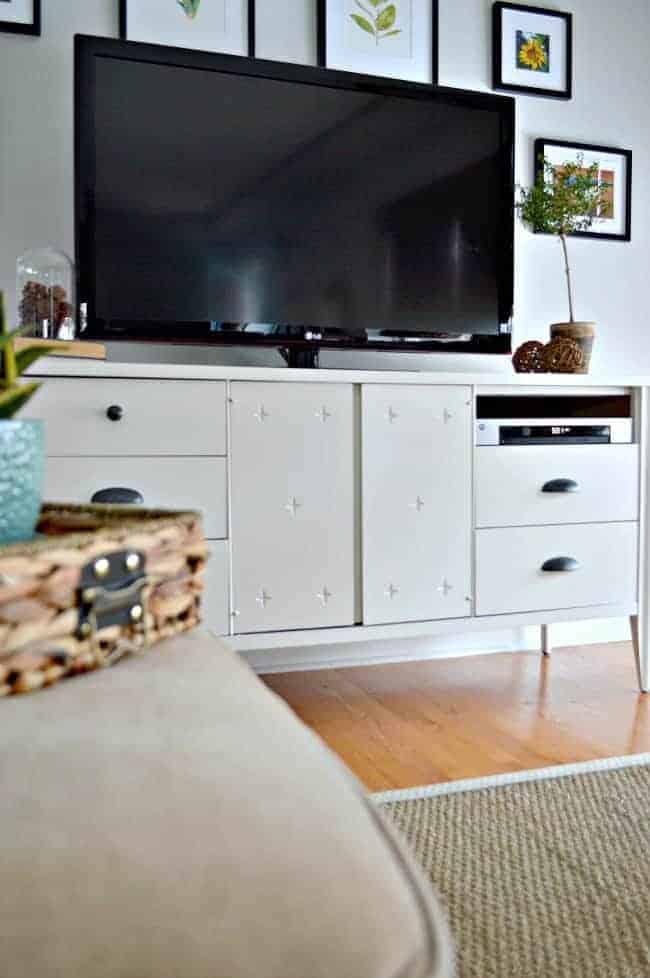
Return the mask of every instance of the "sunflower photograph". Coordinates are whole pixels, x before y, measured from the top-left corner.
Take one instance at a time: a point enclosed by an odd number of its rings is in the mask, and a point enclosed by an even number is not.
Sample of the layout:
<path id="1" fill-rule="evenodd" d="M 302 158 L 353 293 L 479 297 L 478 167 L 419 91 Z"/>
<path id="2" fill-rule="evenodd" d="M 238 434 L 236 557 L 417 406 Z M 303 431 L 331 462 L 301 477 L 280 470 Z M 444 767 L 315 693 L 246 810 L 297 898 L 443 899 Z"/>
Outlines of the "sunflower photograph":
<path id="1" fill-rule="evenodd" d="M 573 15 L 568 12 L 497 0 L 493 5 L 492 60 L 492 87 L 497 90 L 546 98 L 571 99 L 573 82 Z"/>
<path id="2" fill-rule="evenodd" d="M 550 36 L 538 33 L 530 33 L 517 30 L 516 35 L 516 64 L 520 69 L 548 73 L 550 69 Z"/>

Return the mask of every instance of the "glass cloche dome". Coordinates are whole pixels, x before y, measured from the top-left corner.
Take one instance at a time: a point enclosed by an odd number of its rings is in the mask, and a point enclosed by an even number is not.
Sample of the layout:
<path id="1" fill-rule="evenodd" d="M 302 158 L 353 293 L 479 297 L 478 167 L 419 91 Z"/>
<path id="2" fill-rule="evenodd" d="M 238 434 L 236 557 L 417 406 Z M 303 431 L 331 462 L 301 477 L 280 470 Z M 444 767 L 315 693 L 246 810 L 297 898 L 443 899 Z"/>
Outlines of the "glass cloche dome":
<path id="1" fill-rule="evenodd" d="M 73 263 L 66 254 L 51 247 L 45 247 L 27 252 L 17 259 L 17 284 L 18 323 L 27 334 L 41 338 L 69 340 L 75 337 L 74 311 L 75 307 L 74 284 L 75 280 Z"/>

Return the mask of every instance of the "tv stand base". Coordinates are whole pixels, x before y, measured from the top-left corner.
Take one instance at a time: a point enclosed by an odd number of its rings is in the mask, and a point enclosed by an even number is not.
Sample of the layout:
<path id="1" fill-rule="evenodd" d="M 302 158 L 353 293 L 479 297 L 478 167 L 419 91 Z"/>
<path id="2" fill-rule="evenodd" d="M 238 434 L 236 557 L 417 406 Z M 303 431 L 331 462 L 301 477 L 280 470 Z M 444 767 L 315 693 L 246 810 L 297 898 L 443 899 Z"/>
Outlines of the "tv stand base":
<path id="1" fill-rule="evenodd" d="M 278 350 L 289 368 L 300 369 L 317 369 L 319 366 L 319 350 L 310 348 L 306 349 L 301 349 L 291 346 L 289 347 L 282 347 Z"/>

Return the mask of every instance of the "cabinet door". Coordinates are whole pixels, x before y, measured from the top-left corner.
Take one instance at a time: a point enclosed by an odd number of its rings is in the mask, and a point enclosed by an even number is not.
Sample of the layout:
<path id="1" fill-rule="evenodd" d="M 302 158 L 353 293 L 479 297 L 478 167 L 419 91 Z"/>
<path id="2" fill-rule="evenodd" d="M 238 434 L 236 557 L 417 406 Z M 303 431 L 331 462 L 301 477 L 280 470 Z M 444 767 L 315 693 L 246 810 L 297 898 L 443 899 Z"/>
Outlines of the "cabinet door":
<path id="1" fill-rule="evenodd" d="M 355 616 L 354 574 L 355 554 L 354 417 L 354 393 L 352 385 L 236 382 L 231 385 L 231 467 L 233 599 L 235 633 L 353 625 Z"/>
<path id="2" fill-rule="evenodd" d="M 471 423 L 471 392 L 467 387 L 411 387 L 387 385 L 363 387 L 362 403 L 364 624 L 372 624 L 463 617 L 471 613 Z"/>

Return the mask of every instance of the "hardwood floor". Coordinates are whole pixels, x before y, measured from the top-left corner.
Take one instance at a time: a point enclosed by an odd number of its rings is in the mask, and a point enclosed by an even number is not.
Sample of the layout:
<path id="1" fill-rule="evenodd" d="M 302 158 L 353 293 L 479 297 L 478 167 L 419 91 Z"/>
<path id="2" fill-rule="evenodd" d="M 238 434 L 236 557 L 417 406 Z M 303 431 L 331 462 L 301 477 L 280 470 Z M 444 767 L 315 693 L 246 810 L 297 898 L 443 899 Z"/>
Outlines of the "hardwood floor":
<path id="1" fill-rule="evenodd" d="M 264 677 L 266 683 L 289 703 L 296 713 L 326 741 L 370 790 L 377 791 L 645 751 L 650 751 L 650 697 L 638 693 L 632 648 L 627 642 L 554 650 L 550 658 L 533 653 L 487 655 L 413 663 L 272 675 Z"/>

